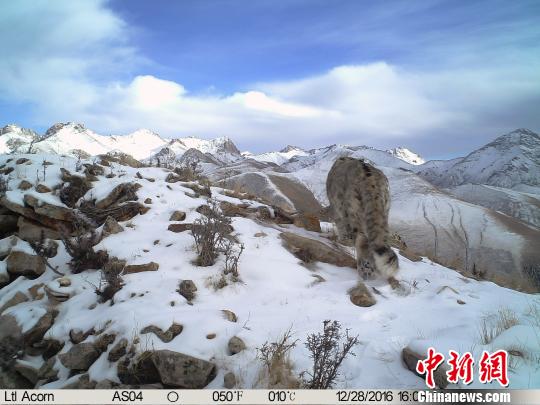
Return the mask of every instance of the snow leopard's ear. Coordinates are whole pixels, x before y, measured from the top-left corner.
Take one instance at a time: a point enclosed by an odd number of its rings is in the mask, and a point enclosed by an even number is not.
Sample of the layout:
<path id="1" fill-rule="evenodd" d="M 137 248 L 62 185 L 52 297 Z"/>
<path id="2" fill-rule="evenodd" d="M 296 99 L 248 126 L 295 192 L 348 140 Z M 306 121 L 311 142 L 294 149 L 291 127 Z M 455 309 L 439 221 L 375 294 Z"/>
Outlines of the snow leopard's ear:
<path id="1" fill-rule="evenodd" d="M 375 262 L 375 266 L 378 272 L 383 276 L 387 278 L 393 276 L 397 273 L 399 265 L 397 256 L 393 250 L 388 246 L 383 246 L 376 248 L 373 252 L 373 257 Z"/>

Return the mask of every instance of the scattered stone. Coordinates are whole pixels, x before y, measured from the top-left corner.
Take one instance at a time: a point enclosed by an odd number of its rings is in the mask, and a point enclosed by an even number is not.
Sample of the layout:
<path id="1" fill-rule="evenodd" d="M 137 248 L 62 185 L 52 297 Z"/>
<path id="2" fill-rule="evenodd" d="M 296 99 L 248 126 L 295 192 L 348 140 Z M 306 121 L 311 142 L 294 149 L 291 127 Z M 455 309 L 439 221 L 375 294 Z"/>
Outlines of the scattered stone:
<path id="1" fill-rule="evenodd" d="M 119 342 L 115 344 L 109 352 L 108 355 L 108 360 L 111 362 L 115 362 L 117 361 L 126 354 L 127 350 L 128 343 L 127 339 L 123 338 L 119 340 Z"/>
<path id="2" fill-rule="evenodd" d="M 44 287 L 45 292 L 50 301 L 54 304 L 65 302 L 71 298 L 71 291 L 68 290 L 64 292 L 60 286 L 56 287 L 53 281 Z"/>
<path id="3" fill-rule="evenodd" d="M 23 164 L 29 162 L 29 159 L 27 158 L 18 158 L 20 159 L 16 160 L 15 164 L 20 165 L 18 164 Z"/>
<path id="4" fill-rule="evenodd" d="M 157 271 L 159 268 L 159 264 L 154 262 L 149 263 L 137 265 L 127 265 L 124 269 L 123 274 L 131 274 L 149 271 Z"/>
<path id="5" fill-rule="evenodd" d="M 5 310 L 9 308 L 17 305 L 21 303 L 29 301 L 28 297 L 24 294 L 19 291 L 17 291 L 13 296 L 0 307 L 0 314 L 4 312 Z"/>
<path id="6" fill-rule="evenodd" d="M 356 268 L 356 260 L 346 252 L 330 246 L 320 241 L 311 239 L 289 232 L 280 233 L 280 236 L 284 243 L 284 246 L 292 253 L 301 260 L 307 263 L 318 261 L 335 265 L 339 267 L 347 267 Z"/>
<path id="7" fill-rule="evenodd" d="M 152 325 L 146 327 L 141 330 L 141 334 L 153 333 L 163 342 L 167 343 L 171 341 L 182 332 L 183 326 L 174 322 L 168 329 L 167 331 L 162 331 L 159 327 Z"/>
<path id="8" fill-rule="evenodd" d="M 461 305 L 465 305 L 467 303 L 461 300 L 462 299 L 457 299 L 457 303 Z"/>
<path id="9" fill-rule="evenodd" d="M 109 216 L 106 219 L 102 229 L 102 237 L 106 237 L 110 235 L 119 233 L 125 230 L 122 227 L 113 217 Z"/>
<path id="10" fill-rule="evenodd" d="M 71 209 L 54 205 L 43 201 L 29 194 L 25 194 L 23 199 L 25 204 L 33 208 L 35 213 L 49 218 L 67 222 L 73 221 L 73 213 Z"/>
<path id="11" fill-rule="evenodd" d="M 39 369 L 37 369 L 27 362 L 21 360 L 17 360 L 14 366 L 14 370 L 26 379 L 32 383 L 32 386 L 35 386 L 38 380 Z"/>
<path id="12" fill-rule="evenodd" d="M 17 223 L 18 229 L 17 233 L 20 238 L 27 241 L 40 241 L 42 234 L 45 239 L 60 240 L 60 233 L 56 230 L 43 226 L 37 222 L 31 220 L 23 216 L 19 216 Z"/>
<path id="13" fill-rule="evenodd" d="M 20 190 L 21 190 L 25 191 L 31 188 L 32 188 L 32 184 L 29 182 L 25 180 L 23 180 L 19 183 L 18 188 Z"/>
<path id="14" fill-rule="evenodd" d="M 183 280 L 179 283 L 179 287 L 176 291 L 185 298 L 187 299 L 185 300 L 192 301 L 195 297 L 195 293 L 197 290 L 197 288 L 195 284 L 192 280 Z"/>
<path id="15" fill-rule="evenodd" d="M 45 260 L 41 257 L 20 251 L 13 251 L 12 249 L 6 260 L 6 267 L 8 272 L 15 275 L 23 275 L 32 279 L 38 277 L 45 272 Z"/>
<path id="16" fill-rule="evenodd" d="M 364 283 L 359 282 L 356 287 L 352 288 L 349 292 L 350 299 L 353 304 L 357 306 L 364 307 L 369 307 L 375 304 L 376 302 L 375 298 L 371 294 L 367 288 Z"/>
<path id="17" fill-rule="evenodd" d="M 152 199 L 150 198 L 146 198 L 144 201 L 145 204 L 152 204 Z"/>
<path id="18" fill-rule="evenodd" d="M 225 216 L 234 217 L 247 217 L 251 214 L 255 213 L 257 211 L 254 209 L 249 209 L 247 205 L 243 204 L 241 205 L 237 205 L 223 200 L 220 204 L 220 208 Z"/>
<path id="19" fill-rule="evenodd" d="M 294 222 L 293 222 L 295 226 L 301 227 L 309 231 L 317 232 L 321 233 L 321 228 L 319 218 L 311 214 L 303 213 L 294 217 Z"/>
<path id="20" fill-rule="evenodd" d="M 100 381 L 96 383 L 95 389 L 105 389 L 109 390 L 114 388 L 116 384 L 112 381 L 107 379 Z"/>
<path id="21" fill-rule="evenodd" d="M 175 183 L 183 180 L 182 179 L 180 176 L 179 176 L 173 173 L 170 173 L 166 176 L 165 181 L 165 182 L 170 183 Z"/>
<path id="22" fill-rule="evenodd" d="M 0 238 L 3 238 L 7 236 L 11 235 L 17 231 L 17 228 L 18 216 L 9 214 L 0 214 Z"/>
<path id="23" fill-rule="evenodd" d="M 92 187 L 92 185 L 88 179 L 79 175 L 73 175 L 67 170 L 61 167 L 61 176 L 62 180 L 66 183 L 60 191 L 59 196 L 61 201 L 69 207 L 74 207 L 80 198 L 84 196 Z"/>
<path id="24" fill-rule="evenodd" d="M 40 184 L 37 185 L 36 188 L 35 188 L 38 193 L 50 193 L 52 190 L 47 186 L 40 183 Z"/>
<path id="25" fill-rule="evenodd" d="M 34 301 L 35 300 L 39 300 L 41 299 L 45 296 L 44 292 L 39 292 L 39 291 L 44 285 L 43 283 L 39 283 L 34 285 L 27 290 Z"/>
<path id="26" fill-rule="evenodd" d="M 67 287 L 71 286 L 71 280 L 67 277 L 62 277 L 58 279 L 57 280 L 58 284 L 62 287 Z"/>
<path id="27" fill-rule="evenodd" d="M 101 166 L 97 164 L 85 164 L 85 169 L 84 173 L 88 176 L 86 177 L 93 176 L 97 176 L 104 175 L 105 171 L 104 167 Z"/>
<path id="28" fill-rule="evenodd" d="M 236 378 L 235 374 L 231 372 L 227 372 L 224 376 L 224 388 L 229 389 L 231 389 L 235 387 L 236 385 Z"/>
<path id="29" fill-rule="evenodd" d="M 180 233 L 188 230 L 192 230 L 193 228 L 193 224 L 183 223 L 181 224 L 171 224 L 168 226 L 168 230 L 175 233 Z"/>
<path id="30" fill-rule="evenodd" d="M 38 372 L 38 378 L 39 380 L 43 380 L 45 384 L 45 382 L 49 382 L 57 380 L 58 371 L 54 368 L 54 366 L 56 362 L 56 357 L 51 357 L 41 366 Z"/>
<path id="31" fill-rule="evenodd" d="M 206 337 L 207 339 L 211 340 L 215 338 L 216 336 L 216 334 L 214 333 L 209 333 L 211 334 L 207 334 Z"/>
<path id="32" fill-rule="evenodd" d="M 160 376 L 152 358 L 154 352 L 146 351 L 134 358 L 130 358 L 129 355 L 122 358 L 117 364 L 117 373 L 118 377 L 123 384 L 148 384 L 160 382 Z"/>
<path id="33" fill-rule="evenodd" d="M 239 338 L 235 336 L 229 340 L 228 345 L 229 354 L 234 355 L 241 352 L 242 351 L 246 348 L 246 346 L 242 339 Z"/>
<path id="34" fill-rule="evenodd" d="M 37 347 L 40 351 L 43 358 L 46 360 L 57 355 L 61 351 L 65 344 L 65 342 L 52 339 L 46 339 L 34 345 L 34 347 L 39 346 Z"/>
<path id="35" fill-rule="evenodd" d="M 108 334 L 102 334 L 96 339 L 94 343 L 94 347 L 101 353 L 105 352 L 106 351 L 108 346 L 114 342 L 116 338 L 116 334 L 112 333 Z"/>
<path id="36" fill-rule="evenodd" d="M 86 338 L 94 333 L 94 332 L 93 328 L 85 332 L 79 329 L 71 329 L 69 333 L 69 336 L 72 343 L 77 344 L 83 342 Z"/>
<path id="37" fill-rule="evenodd" d="M 104 209 L 124 202 L 131 201 L 137 201 L 138 199 L 136 194 L 137 190 L 141 188 L 141 185 L 137 183 L 123 183 L 118 185 L 104 198 L 96 202 L 95 206 L 99 209 Z"/>
<path id="38" fill-rule="evenodd" d="M 264 237 L 269 236 L 266 233 L 262 232 L 257 232 L 259 233 L 255 233 L 254 236 L 255 237 Z"/>
<path id="39" fill-rule="evenodd" d="M 426 354 L 420 354 L 408 347 L 405 347 L 402 351 L 402 359 L 408 369 L 421 378 L 424 379 L 424 376 L 417 373 L 416 368 L 418 361 L 423 361 L 427 357 Z M 447 370 L 445 366 L 441 364 L 434 372 L 434 379 L 435 383 L 439 388 L 444 389 L 447 387 L 448 383 L 446 372 Z"/>
<path id="40" fill-rule="evenodd" d="M 75 381 L 63 386 L 62 389 L 87 389 L 85 390 L 95 389 L 96 385 L 97 385 L 95 381 L 90 380 L 89 376 L 86 372 L 85 374 L 83 374 Z"/>
<path id="41" fill-rule="evenodd" d="M 24 333 L 24 340 L 26 345 L 29 346 L 42 340 L 45 333 L 49 330 L 53 323 L 56 316 L 57 316 L 58 312 L 55 308 L 48 308 L 45 313 L 38 321 L 33 327 Z"/>
<path id="42" fill-rule="evenodd" d="M 157 350 L 152 355 L 153 362 L 159 374 L 161 382 L 167 386 L 188 389 L 201 389 L 208 385 L 215 376 L 216 372 L 216 368 L 214 364 L 204 360 L 180 353 L 175 352 L 168 350 Z"/>
<path id="43" fill-rule="evenodd" d="M 3 389 L 24 389 L 33 388 L 32 383 L 25 378 L 14 370 L 12 369 L 7 369 L 0 372 L 0 386 Z"/>
<path id="44" fill-rule="evenodd" d="M 235 313 L 229 310 L 223 310 L 220 312 L 222 312 L 225 318 L 226 319 L 231 322 L 237 322 L 237 317 Z"/>
<path id="45" fill-rule="evenodd" d="M 185 220 L 186 216 L 186 213 L 182 211 L 178 210 L 175 210 L 171 215 L 169 219 L 169 221 L 181 221 Z"/>
<path id="46" fill-rule="evenodd" d="M 93 363 L 97 360 L 100 355 L 100 351 L 96 349 L 93 343 L 80 343 L 71 347 L 68 352 L 58 355 L 60 362 L 68 369 L 76 371 L 87 371 Z"/>

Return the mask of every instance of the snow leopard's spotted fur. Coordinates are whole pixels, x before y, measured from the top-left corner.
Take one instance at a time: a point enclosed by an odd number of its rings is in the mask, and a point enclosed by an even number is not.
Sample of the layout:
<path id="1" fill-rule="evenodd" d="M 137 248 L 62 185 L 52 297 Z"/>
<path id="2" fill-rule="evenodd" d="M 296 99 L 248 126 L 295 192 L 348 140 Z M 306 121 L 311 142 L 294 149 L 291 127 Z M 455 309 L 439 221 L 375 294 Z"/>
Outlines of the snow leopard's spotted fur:
<path id="1" fill-rule="evenodd" d="M 335 162 L 328 175 L 326 186 L 331 208 L 338 231 L 338 235 L 341 240 L 354 242 L 357 253 L 357 267 L 364 279 L 373 277 L 375 271 L 381 275 L 391 279 L 398 270 L 398 258 L 388 244 L 388 216 L 390 201 L 388 180 L 382 172 L 364 161 L 348 157 L 342 157 Z"/>

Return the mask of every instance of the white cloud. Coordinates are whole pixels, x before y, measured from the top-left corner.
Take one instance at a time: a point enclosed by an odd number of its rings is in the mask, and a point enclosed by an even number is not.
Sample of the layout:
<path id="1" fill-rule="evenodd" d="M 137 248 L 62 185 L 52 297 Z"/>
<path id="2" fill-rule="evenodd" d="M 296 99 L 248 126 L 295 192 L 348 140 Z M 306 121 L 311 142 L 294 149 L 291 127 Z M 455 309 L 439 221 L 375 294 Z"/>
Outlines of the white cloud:
<path id="1" fill-rule="evenodd" d="M 129 35 L 125 23 L 104 6 L 104 2 L 95 0 L 82 2 L 61 1 L 47 2 L 6 2 L 0 15 L 0 43 L 3 53 L 0 63 L 0 101 L 29 103 L 37 125 L 49 125 L 57 121 L 76 120 L 101 133 L 125 133 L 144 126 L 170 137 L 192 135 L 206 137 L 229 135 L 244 147 L 257 150 L 259 145 L 274 147 L 293 143 L 310 146 L 339 142 L 365 143 L 374 146 L 400 143 L 396 138 L 430 136 L 435 140 L 449 143 L 448 134 L 483 130 L 500 132 L 509 121 L 508 111 L 512 112 L 516 127 L 529 125 L 531 112 L 522 106 L 539 98 L 540 79 L 535 69 L 514 64 L 432 72 L 401 68 L 384 62 L 338 67 L 316 76 L 292 81 L 254 84 L 245 91 L 229 95 L 211 94 L 192 94 L 183 84 L 149 75 L 130 75 L 128 68 L 135 65 L 141 67 L 141 57 L 128 45 Z"/>

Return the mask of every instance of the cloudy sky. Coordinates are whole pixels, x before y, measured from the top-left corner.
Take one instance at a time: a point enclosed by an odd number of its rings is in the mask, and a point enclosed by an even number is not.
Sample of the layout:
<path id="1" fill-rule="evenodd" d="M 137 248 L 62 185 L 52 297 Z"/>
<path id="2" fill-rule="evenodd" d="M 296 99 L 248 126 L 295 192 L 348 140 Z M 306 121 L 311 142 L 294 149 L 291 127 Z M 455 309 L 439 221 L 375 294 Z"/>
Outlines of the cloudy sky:
<path id="1" fill-rule="evenodd" d="M 278 1 L 138 0 L 32 1 L 0 1 L 0 125 L 13 123 L 43 131 L 54 122 L 77 121 L 102 134 L 123 134 L 145 126 L 166 137 L 195 136 L 206 138 L 229 135 L 242 150 L 263 151 L 294 144 L 307 148 L 335 143 L 362 144 L 382 148 L 404 145 L 432 159 L 461 155 L 501 134 L 522 126 L 540 132 L 540 1 L 514 1 L 339 1 L 296 0 Z"/>

